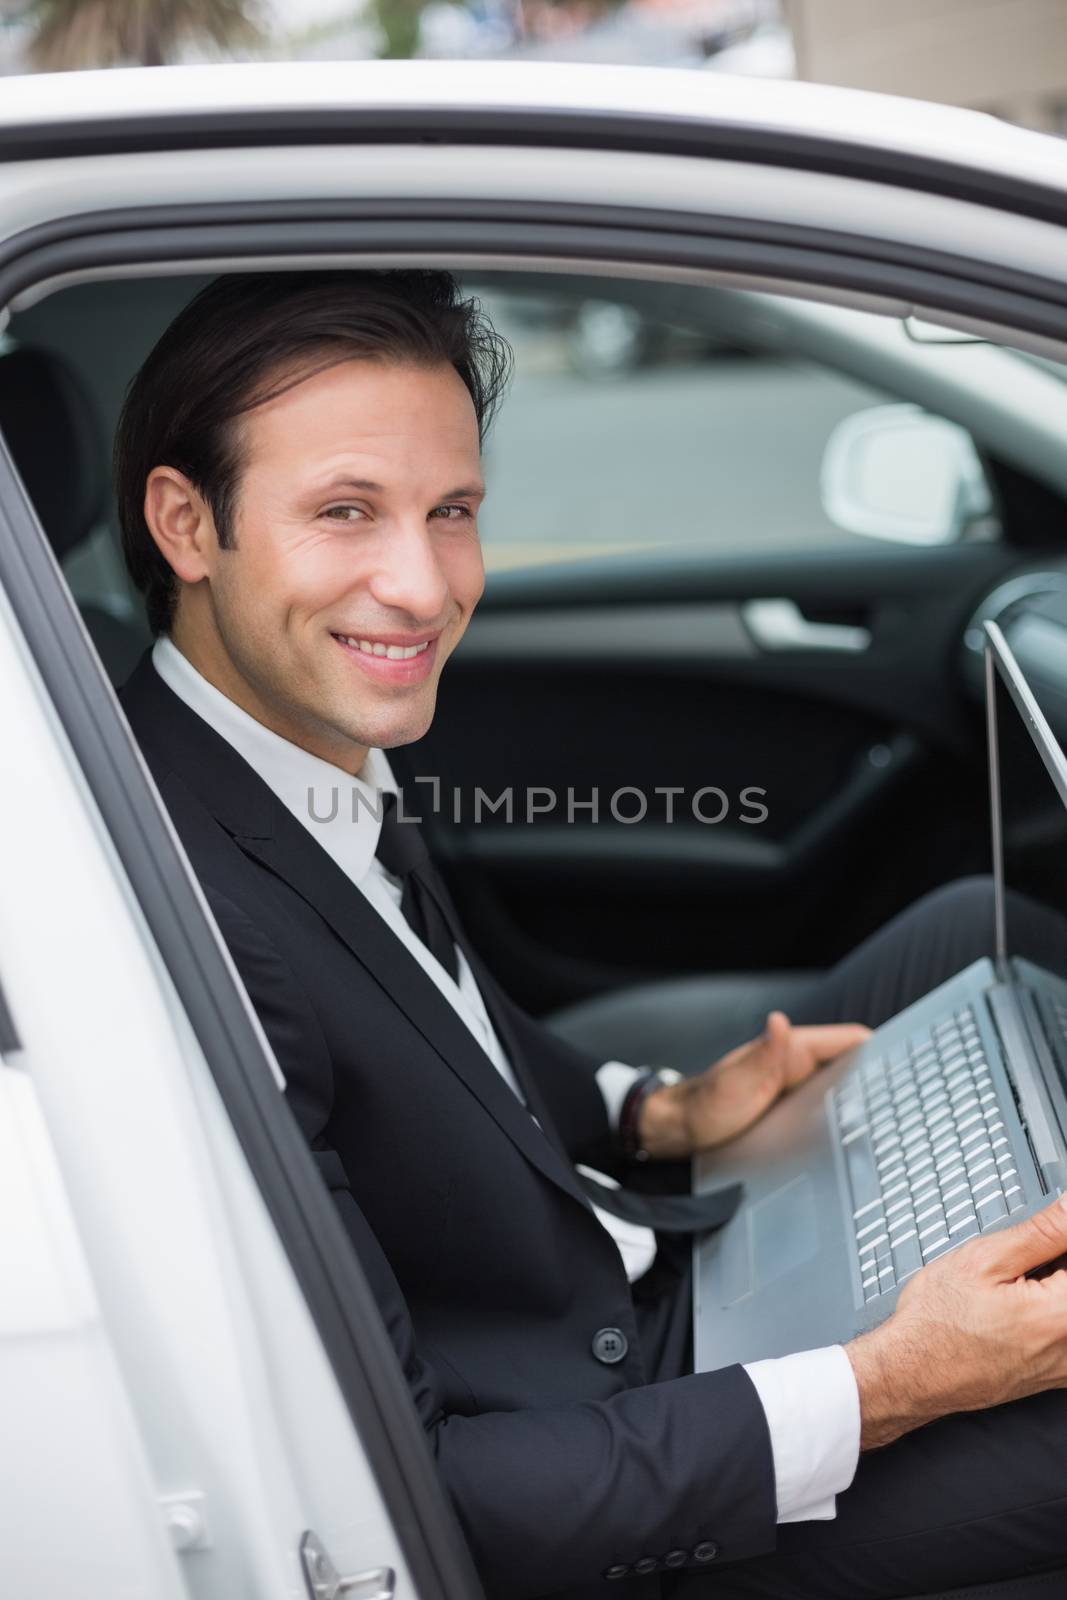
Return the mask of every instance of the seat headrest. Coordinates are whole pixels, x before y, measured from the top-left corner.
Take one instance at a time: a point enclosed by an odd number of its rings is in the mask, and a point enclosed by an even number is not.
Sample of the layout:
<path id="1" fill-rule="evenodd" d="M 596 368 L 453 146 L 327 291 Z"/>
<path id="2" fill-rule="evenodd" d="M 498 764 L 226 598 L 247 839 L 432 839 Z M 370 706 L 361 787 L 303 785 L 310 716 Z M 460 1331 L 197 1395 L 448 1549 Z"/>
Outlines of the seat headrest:
<path id="1" fill-rule="evenodd" d="M 0 356 L 0 431 L 45 531 L 60 562 L 87 536 L 101 516 L 107 483 L 105 450 L 101 431 L 89 394 L 73 369 L 63 359 L 45 349 L 23 345 Z"/>

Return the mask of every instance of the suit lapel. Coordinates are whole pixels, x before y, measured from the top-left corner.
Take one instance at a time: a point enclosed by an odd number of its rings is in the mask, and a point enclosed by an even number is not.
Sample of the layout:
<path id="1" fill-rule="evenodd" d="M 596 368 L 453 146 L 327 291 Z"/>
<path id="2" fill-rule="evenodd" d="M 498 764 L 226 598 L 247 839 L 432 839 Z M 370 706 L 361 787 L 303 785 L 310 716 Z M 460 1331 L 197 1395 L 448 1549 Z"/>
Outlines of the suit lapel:
<path id="1" fill-rule="evenodd" d="M 236 838 L 240 847 L 287 883 L 314 908 L 420 1032 L 427 1043 L 470 1090 L 503 1130 L 543 1174 L 585 1202 L 572 1170 L 524 1108 L 452 1006 L 415 959 L 339 867 L 281 803 L 275 806 L 275 832 L 272 838 Z"/>
<path id="2" fill-rule="evenodd" d="M 247 855 L 285 882 L 318 913 L 519 1149 L 542 1174 L 586 1206 L 587 1202 L 568 1159 L 550 1134 L 540 1130 L 459 1016 L 428 975 L 327 852 L 294 817 L 238 752 L 170 690 L 157 673 L 147 651 L 119 696 L 150 765 L 161 759 L 201 801 Z M 514 1061 L 532 1108 L 546 1130 L 552 1128 L 547 1113 L 518 1060 Z M 502 1044 L 510 1053 L 515 1047 L 508 1028 L 499 1029 L 500 1007 L 493 1007 Z M 479 963 L 475 973 L 480 986 L 485 980 Z"/>
<path id="3" fill-rule="evenodd" d="M 570 1172 L 573 1168 L 536 1079 L 529 1070 L 523 1050 L 508 1017 L 505 997 L 481 959 L 464 938 L 462 942 L 463 952 L 471 968 L 494 1029 L 518 1080 L 529 1108 L 565 1163 Z"/>

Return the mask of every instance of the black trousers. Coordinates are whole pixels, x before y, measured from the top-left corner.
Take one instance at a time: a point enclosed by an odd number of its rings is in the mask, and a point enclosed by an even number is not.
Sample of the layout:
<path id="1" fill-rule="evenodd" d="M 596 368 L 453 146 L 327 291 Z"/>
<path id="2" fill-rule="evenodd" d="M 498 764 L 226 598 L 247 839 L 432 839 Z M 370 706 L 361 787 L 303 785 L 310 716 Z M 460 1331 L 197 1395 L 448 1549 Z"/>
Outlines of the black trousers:
<path id="1" fill-rule="evenodd" d="M 774 1555 L 664 1580 L 664 1593 L 685 1600 L 889 1600 L 1067 1565 L 1067 1392 L 1056 1391 L 988 1411 L 945 1418 L 861 1459 L 854 1482 L 837 1500 L 836 1519 L 783 1525 Z M 823 976 L 789 1010 L 794 1022 L 859 1021 L 875 1027 L 975 959 L 992 953 L 992 881 L 974 877 L 925 896 Z M 638 1317 L 662 1379 L 686 1370 L 690 1293 L 684 1252 L 670 1241 L 647 1286 L 635 1286 Z M 1013 952 L 1067 976 L 1067 919 L 1046 907 L 1015 898 L 1008 909 Z M 738 1043 L 762 1030 L 762 1014 L 739 1035 Z"/>

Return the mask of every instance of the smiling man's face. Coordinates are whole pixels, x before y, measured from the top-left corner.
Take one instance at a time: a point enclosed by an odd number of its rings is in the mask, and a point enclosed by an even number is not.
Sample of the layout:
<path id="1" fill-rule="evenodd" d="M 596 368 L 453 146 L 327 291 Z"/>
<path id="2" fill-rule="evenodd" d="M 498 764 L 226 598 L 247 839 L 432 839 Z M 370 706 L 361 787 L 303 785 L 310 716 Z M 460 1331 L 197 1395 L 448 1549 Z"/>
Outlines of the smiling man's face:
<path id="1" fill-rule="evenodd" d="M 243 463 L 232 528 L 235 548 L 219 549 L 209 509 L 179 472 L 159 466 L 149 475 L 144 509 L 149 526 L 182 582 L 172 635 L 175 644 L 216 687 L 275 732 L 350 773 L 358 772 L 369 746 L 389 748 L 418 739 L 431 724 L 441 668 L 460 640 L 483 589 L 484 575 L 476 518 L 483 492 L 477 420 L 472 400 L 458 373 L 449 365 L 424 367 L 353 358 L 320 371 L 245 414 L 240 421 Z"/>

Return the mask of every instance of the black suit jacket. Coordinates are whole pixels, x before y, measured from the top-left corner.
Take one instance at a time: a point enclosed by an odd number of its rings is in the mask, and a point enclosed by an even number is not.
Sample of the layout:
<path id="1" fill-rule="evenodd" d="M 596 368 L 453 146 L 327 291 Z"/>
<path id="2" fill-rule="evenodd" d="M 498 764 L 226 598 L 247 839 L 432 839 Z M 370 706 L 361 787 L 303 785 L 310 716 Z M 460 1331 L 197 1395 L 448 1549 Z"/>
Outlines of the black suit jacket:
<path id="1" fill-rule="evenodd" d="M 428 976 L 323 848 L 236 751 L 163 683 L 146 652 L 119 697 L 287 1080 L 287 1098 L 338 1206 L 387 1324 L 435 1456 L 489 1593 L 498 1596 L 656 1594 L 659 1578 L 630 1575 L 640 1559 L 685 1551 L 684 1569 L 714 1571 L 713 1565 L 768 1551 L 776 1540 L 773 1466 L 765 1418 L 751 1381 L 739 1366 L 655 1384 L 645 1367 L 630 1290 L 617 1248 L 596 1218 L 575 1179 L 574 1162 L 603 1163 L 610 1133 L 593 1061 L 558 1040 L 511 1003 L 479 963 L 475 972 L 540 1130 Z M 592 1354 L 594 1335 L 605 1327 L 623 1330 L 629 1353 L 613 1366 Z M 612 1567 L 630 1569 L 625 1583 L 605 1580 Z"/>

